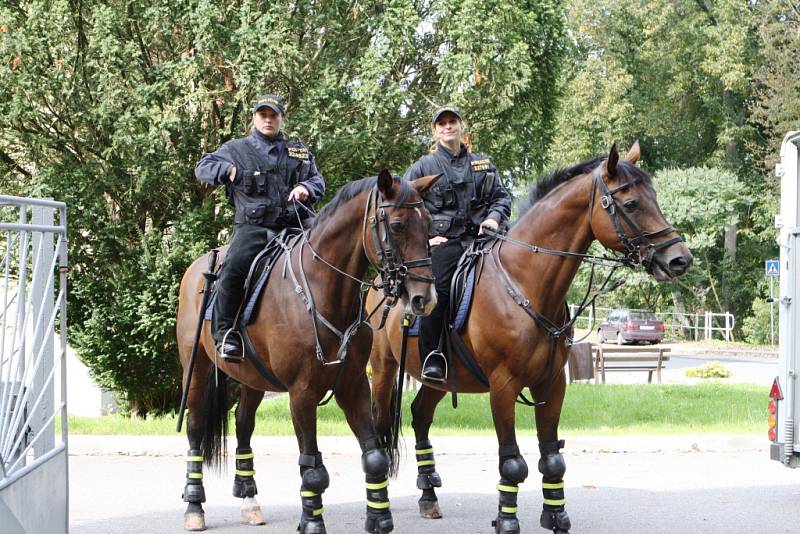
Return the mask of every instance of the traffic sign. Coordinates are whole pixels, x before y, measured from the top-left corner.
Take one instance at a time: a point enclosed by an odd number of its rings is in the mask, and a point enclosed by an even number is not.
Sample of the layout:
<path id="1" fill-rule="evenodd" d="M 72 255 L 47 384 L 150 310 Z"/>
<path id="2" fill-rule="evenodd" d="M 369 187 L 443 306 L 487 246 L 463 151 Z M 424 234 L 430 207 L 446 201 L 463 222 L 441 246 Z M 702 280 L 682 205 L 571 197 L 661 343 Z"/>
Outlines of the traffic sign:
<path id="1" fill-rule="evenodd" d="M 768 277 L 779 277 L 779 260 L 775 259 L 776 260 L 765 260 L 765 275 Z"/>

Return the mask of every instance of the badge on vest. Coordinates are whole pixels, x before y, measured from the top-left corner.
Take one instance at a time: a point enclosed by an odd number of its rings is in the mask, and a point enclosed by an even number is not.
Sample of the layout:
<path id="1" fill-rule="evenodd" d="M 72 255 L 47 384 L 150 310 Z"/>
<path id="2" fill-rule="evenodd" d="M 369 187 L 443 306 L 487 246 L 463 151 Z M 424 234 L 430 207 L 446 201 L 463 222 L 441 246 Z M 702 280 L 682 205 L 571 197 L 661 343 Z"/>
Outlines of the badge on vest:
<path id="1" fill-rule="evenodd" d="M 310 159 L 309 158 L 308 149 L 304 147 L 294 147 L 288 146 L 288 156 L 291 158 L 306 160 Z"/>
<path id="2" fill-rule="evenodd" d="M 489 159 L 483 159 L 471 161 L 472 168 L 474 172 L 483 171 L 489 171 L 491 163 Z"/>

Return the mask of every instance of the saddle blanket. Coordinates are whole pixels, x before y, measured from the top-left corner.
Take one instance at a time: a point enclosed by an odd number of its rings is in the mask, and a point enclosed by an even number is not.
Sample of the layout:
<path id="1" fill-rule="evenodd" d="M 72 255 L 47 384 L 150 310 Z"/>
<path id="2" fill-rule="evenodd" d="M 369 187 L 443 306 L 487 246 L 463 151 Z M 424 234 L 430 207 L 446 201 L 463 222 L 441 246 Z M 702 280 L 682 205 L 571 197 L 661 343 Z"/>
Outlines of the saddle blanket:
<path id="1" fill-rule="evenodd" d="M 463 296 L 459 302 L 453 322 L 456 332 L 460 333 L 464 327 L 469 313 L 474 287 L 475 268 L 472 268 L 467 276 Z M 419 317 L 415 316 L 412 324 L 409 329 L 409 336 L 419 336 L 419 332 L 420 324 Z"/>

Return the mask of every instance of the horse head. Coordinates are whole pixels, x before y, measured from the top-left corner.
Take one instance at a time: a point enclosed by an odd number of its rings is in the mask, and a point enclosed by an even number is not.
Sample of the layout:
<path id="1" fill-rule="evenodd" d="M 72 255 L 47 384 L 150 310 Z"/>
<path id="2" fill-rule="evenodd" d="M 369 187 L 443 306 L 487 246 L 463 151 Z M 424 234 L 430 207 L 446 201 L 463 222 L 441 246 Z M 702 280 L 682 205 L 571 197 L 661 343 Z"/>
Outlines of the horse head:
<path id="1" fill-rule="evenodd" d="M 428 315 L 436 305 L 436 293 L 434 287 L 428 243 L 428 235 L 432 219 L 423 204 L 421 195 L 432 187 L 441 175 L 423 177 L 411 182 L 395 179 L 386 169 L 377 176 L 376 191 L 379 196 L 367 216 L 369 224 L 368 229 L 365 221 L 365 233 L 369 232 L 372 236 L 364 235 L 365 251 L 370 262 L 380 270 L 384 286 L 384 295 L 402 300 L 406 310 L 410 310 L 414 315 Z"/>
<path id="2" fill-rule="evenodd" d="M 683 275 L 692 264 L 693 258 L 683 239 L 666 220 L 658 204 L 656 192 L 652 184 L 652 178 L 648 173 L 636 166 L 640 156 L 640 148 L 637 140 L 624 159 L 620 160 L 616 145 L 612 146 L 608 156 L 594 172 L 590 197 L 590 222 L 594 236 L 607 248 L 624 252 L 632 266 L 641 264 L 657 281 L 665 281 Z"/>

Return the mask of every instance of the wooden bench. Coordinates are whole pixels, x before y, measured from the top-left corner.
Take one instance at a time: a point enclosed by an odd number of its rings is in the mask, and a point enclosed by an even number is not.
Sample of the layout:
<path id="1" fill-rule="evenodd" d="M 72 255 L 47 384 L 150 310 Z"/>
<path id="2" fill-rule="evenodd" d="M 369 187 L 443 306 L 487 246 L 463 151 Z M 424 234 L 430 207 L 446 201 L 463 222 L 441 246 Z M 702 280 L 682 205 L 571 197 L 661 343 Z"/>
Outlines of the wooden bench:
<path id="1" fill-rule="evenodd" d="M 657 376 L 658 382 L 661 383 L 661 371 L 665 366 L 665 362 L 669 361 L 670 348 L 656 346 L 652 347 L 620 346 L 593 345 L 594 374 L 595 384 L 600 380 L 605 383 L 605 372 L 623 372 L 648 371 L 648 383 L 652 383 L 653 371 Z"/>

